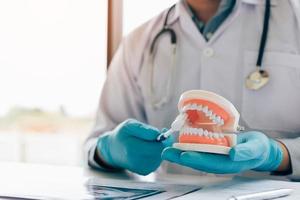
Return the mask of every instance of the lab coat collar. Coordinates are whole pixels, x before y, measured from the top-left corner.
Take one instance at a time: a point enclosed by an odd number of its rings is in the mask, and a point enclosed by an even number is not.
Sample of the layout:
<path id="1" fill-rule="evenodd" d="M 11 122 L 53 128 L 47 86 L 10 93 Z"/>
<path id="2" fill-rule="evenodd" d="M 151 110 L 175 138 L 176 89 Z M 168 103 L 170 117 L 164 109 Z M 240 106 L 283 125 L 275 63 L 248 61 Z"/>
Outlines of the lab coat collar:
<path id="1" fill-rule="evenodd" d="M 242 0 L 243 3 L 251 4 L 256 5 L 260 5 L 265 4 L 265 1 L 263 0 Z M 278 2 L 278 0 L 271 0 L 271 5 L 273 6 L 277 6 Z"/>
<path id="2" fill-rule="evenodd" d="M 177 20 L 180 16 L 181 9 L 184 9 L 184 6 L 182 0 L 179 0 L 177 4 L 176 3 L 175 8 L 173 14 L 171 14 L 168 21 L 168 25 L 172 25 L 173 23 L 177 21 Z M 255 5 L 264 5 L 265 3 L 265 1 L 263 0 L 240 0 L 243 3 Z M 277 6 L 278 2 L 278 0 L 271 0 L 271 5 L 273 6 Z M 238 1 L 240 1 L 238 0 L 236 0 Z"/>

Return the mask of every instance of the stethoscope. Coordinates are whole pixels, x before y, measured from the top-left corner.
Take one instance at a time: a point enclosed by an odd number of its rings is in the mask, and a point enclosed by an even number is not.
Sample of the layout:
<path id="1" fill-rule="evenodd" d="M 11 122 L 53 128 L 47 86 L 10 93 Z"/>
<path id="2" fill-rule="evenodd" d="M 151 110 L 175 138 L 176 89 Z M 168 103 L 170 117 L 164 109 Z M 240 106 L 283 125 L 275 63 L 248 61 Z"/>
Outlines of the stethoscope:
<path id="1" fill-rule="evenodd" d="M 152 106 L 156 109 L 161 108 L 165 104 L 169 102 L 172 94 L 172 89 L 174 86 L 174 82 L 176 58 L 177 36 L 175 32 L 168 23 L 169 16 L 171 12 L 175 7 L 174 4 L 167 12 L 164 22 L 163 27 L 154 38 L 151 44 L 150 49 L 150 95 Z M 166 86 L 165 95 L 162 97 L 158 97 L 155 95 L 154 80 L 154 62 L 156 51 L 155 47 L 160 37 L 165 34 L 170 35 L 170 40 L 172 51 L 172 63 L 170 67 L 171 69 L 171 73 L 167 81 Z M 262 64 L 269 31 L 269 23 L 270 19 L 271 5 L 270 0 L 266 0 L 265 4 L 265 8 L 263 26 L 263 30 L 261 36 L 259 50 L 256 65 L 256 69 L 247 76 L 245 84 L 246 88 L 250 90 L 258 90 L 265 86 L 269 81 L 270 77 L 268 72 L 263 68 Z"/>

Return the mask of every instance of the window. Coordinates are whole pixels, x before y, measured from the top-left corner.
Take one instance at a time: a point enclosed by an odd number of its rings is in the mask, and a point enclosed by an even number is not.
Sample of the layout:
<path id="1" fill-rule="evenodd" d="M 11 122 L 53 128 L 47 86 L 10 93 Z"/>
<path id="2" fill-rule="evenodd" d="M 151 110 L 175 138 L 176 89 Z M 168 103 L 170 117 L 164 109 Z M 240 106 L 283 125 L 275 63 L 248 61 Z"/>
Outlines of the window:
<path id="1" fill-rule="evenodd" d="M 97 106 L 102 85 L 105 78 L 106 62 L 106 46 L 107 2 L 100 0 L 9 0 L 0 2 L 0 45 L 0 90 L 1 94 L 0 115 L 0 160 L 78 165 L 81 161 L 80 154 L 82 150 L 81 143 L 89 132 Z"/>

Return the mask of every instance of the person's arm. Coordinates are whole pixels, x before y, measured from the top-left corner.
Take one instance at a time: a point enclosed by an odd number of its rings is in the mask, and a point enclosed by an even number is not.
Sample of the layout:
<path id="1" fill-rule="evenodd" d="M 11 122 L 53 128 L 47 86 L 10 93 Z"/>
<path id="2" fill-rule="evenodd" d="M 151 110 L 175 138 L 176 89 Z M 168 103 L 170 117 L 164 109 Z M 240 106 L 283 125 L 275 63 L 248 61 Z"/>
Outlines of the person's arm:
<path id="1" fill-rule="evenodd" d="M 130 44 L 130 38 L 126 38 L 122 43 L 115 55 L 109 68 L 106 81 L 103 88 L 100 100 L 95 124 L 92 132 L 85 142 L 85 154 L 87 158 L 89 166 L 96 168 L 110 169 L 109 165 L 102 164 L 105 162 L 98 162 L 103 160 L 97 151 L 97 142 L 100 135 L 115 128 L 118 124 L 129 118 L 134 118 L 144 122 L 145 120 L 143 104 L 143 99 L 140 93 L 140 90 L 136 81 L 136 73 L 137 69 L 129 63 L 128 59 L 129 57 L 134 58 L 133 51 L 128 49 Z"/>
<path id="2" fill-rule="evenodd" d="M 284 161 L 278 170 L 279 171 L 283 170 L 284 174 L 288 174 L 290 179 L 295 180 L 300 180 L 300 133 L 299 131 L 298 138 L 286 138 L 278 140 L 285 146 L 285 148 L 289 155 L 285 162 Z M 296 20 L 298 24 L 298 32 L 300 32 L 300 14 L 299 10 L 300 0 L 290 0 L 290 2 L 293 8 Z M 300 45 L 300 41 L 298 41 L 299 43 Z"/>
<path id="3" fill-rule="evenodd" d="M 165 149 L 162 155 L 163 159 L 202 171 L 210 173 L 225 174 L 233 174 L 243 172 L 249 170 L 253 170 L 263 172 L 271 172 L 272 175 L 289 175 L 289 178 L 293 179 L 297 179 L 298 174 L 295 174 L 295 169 L 299 172 L 297 165 L 293 165 L 294 161 L 299 162 L 299 158 L 300 152 L 295 145 L 295 140 L 288 140 L 293 143 L 287 146 L 286 140 L 282 143 L 267 136 L 262 132 L 254 131 L 250 131 L 237 134 L 237 144 L 230 151 L 228 156 L 197 152 L 183 152 L 174 148 L 169 148 Z M 291 170 L 291 169 L 293 169 L 293 174 Z"/>
<path id="4" fill-rule="evenodd" d="M 286 175 L 292 180 L 300 180 L 300 148 L 299 150 L 300 144 L 300 137 L 298 138 L 290 138 L 281 139 L 279 140 L 285 148 L 287 156 L 286 155 L 286 160 L 282 162 L 275 175 Z"/>

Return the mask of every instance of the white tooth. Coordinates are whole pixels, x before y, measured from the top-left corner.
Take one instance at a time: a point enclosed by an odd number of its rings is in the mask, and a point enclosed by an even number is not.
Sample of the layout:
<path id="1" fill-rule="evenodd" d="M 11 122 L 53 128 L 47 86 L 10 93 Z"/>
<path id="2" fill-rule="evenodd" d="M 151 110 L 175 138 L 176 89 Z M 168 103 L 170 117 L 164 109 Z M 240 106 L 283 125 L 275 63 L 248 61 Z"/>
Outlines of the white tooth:
<path id="1" fill-rule="evenodd" d="M 206 106 L 201 110 L 205 113 L 209 112 L 208 111 L 208 107 Z"/>
<path id="2" fill-rule="evenodd" d="M 200 131 L 202 130 L 198 128 L 197 131 L 198 135 L 201 135 L 199 136 L 203 135 L 203 132 Z"/>
<path id="3" fill-rule="evenodd" d="M 217 122 L 217 126 L 221 126 L 224 125 L 224 121 L 222 121 L 222 119 L 218 121 Z"/>
<path id="4" fill-rule="evenodd" d="M 214 122 L 212 123 L 218 124 L 218 121 L 215 119 L 211 120 Z"/>
<path id="5" fill-rule="evenodd" d="M 192 104 L 192 110 L 197 110 L 198 107 L 197 104 Z"/>
<path id="6" fill-rule="evenodd" d="M 198 134 L 202 136 L 203 134 L 203 129 L 201 128 L 198 129 Z"/>
<path id="7" fill-rule="evenodd" d="M 193 135 L 194 134 L 198 133 L 197 132 L 197 129 L 196 128 L 192 128 Z"/>
<path id="8" fill-rule="evenodd" d="M 194 134 L 195 136 L 196 132 L 195 128 L 191 128 L 191 132 L 193 136 Z"/>
<path id="9" fill-rule="evenodd" d="M 183 129 L 183 132 L 187 133 L 188 131 L 188 127 L 185 126 Z"/>
<path id="10" fill-rule="evenodd" d="M 212 120 L 214 120 L 216 117 L 215 113 L 214 115 L 213 113 L 209 118 Z"/>
<path id="11" fill-rule="evenodd" d="M 206 113 L 206 116 L 211 116 L 212 115 L 212 111 L 211 110 L 207 110 L 209 111 Z"/>
<path id="12" fill-rule="evenodd" d="M 202 108 L 201 107 L 200 108 L 198 104 L 196 108 L 195 109 L 195 110 L 200 111 L 201 111 Z"/>
<path id="13" fill-rule="evenodd" d="M 198 132 L 199 137 L 200 136 L 203 136 L 203 132 Z"/>
<path id="14" fill-rule="evenodd" d="M 204 136 L 208 137 L 209 136 L 209 132 L 206 130 L 205 129 L 203 133 L 204 135 Z"/>
<path id="15" fill-rule="evenodd" d="M 220 123 L 219 122 L 221 121 L 221 117 L 219 116 L 216 117 L 216 122 Z"/>
<path id="16" fill-rule="evenodd" d="M 224 120 L 222 119 L 221 118 L 220 125 L 224 125 Z"/>
<path id="17" fill-rule="evenodd" d="M 219 132 L 219 137 L 222 138 L 224 138 L 224 134 L 220 133 Z"/>
<path id="18" fill-rule="evenodd" d="M 198 105 L 197 109 L 199 110 L 197 111 L 202 111 L 203 106 L 202 105 Z"/>
<path id="19" fill-rule="evenodd" d="M 213 137 L 217 139 L 220 138 L 218 133 L 213 133 Z"/>
<path id="20" fill-rule="evenodd" d="M 200 129 L 197 128 L 196 131 L 197 135 L 201 135 L 201 133 Z"/>
<path id="21" fill-rule="evenodd" d="M 183 132 L 188 133 L 188 127 L 184 127 Z"/>
<path id="22" fill-rule="evenodd" d="M 188 127 L 187 126 L 185 132 L 188 133 L 190 132 L 190 128 Z"/>

